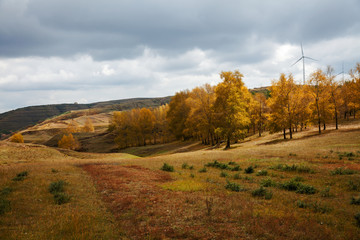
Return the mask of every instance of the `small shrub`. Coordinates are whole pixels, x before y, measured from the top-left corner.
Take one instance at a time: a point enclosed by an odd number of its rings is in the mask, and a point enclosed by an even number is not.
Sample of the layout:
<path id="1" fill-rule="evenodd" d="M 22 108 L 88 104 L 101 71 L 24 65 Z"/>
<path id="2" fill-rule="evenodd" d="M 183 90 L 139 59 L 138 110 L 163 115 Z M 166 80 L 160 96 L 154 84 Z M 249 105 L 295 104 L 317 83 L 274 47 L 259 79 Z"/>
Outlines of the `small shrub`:
<path id="1" fill-rule="evenodd" d="M 55 194 L 61 192 L 65 191 L 64 190 L 64 187 L 66 183 L 62 180 L 60 180 L 56 182 L 52 182 L 49 187 L 49 189 L 48 189 L 50 193 Z"/>
<path id="2" fill-rule="evenodd" d="M 299 176 L 297 176 L 291 179 L 296 182 L 303 182 L 304 180 L 305 179 Z"/>
<path id="3" fill-rule="evenodd" d="M 351 175 L 357 173 L 355 170 L 347 169 L 345 169 L 341 167 L 342 168 L 337 168 L 329 173 L 331 173 L 331 175 Z"/>
<path id="4" fill-rule="evenodd" d="M 350 192 L 351 191 L 360 191 L 360 181 L 353 182 L 355 181 L 350 180 L 348 184 Z"/>
<path id="5" fill-rule="evenodd" d="M 204 167 L 198 171 L 200 172 L 198 173 L 206 173 L 207 171 L 208 170 Z"/>
<path id="6" fill-rule="evenodd" d="M 71 198 L 67 193 L 61 192 L 56 192 L 54 195 L 54 199 L 55 203 L 59 205 L 64 204 L 69 202 Z"/>
<path id="7" fill-rule="evenodd" d="M 57 173 L 59 171 L 53 168 L 51 170 L 52 173 Z"/>
<path id="8" fill-rule="evenodd" d="M 194 166 L 192 164 L 189 168 L 189 170 L 193 170 L 194 168 Z"/>
<path id="9" fill-rule="evenodd" d="M 28 172 L 27 171 L 23 171 L 23 172 L 17 174 L 16 177 L 15 177 L 11 180 L 16 181 L 22 181 L 28 176 Z"/>
<path id="10" fill-rule="evenodd" d="M 277 185 L 278 184 L 269 177 L 265 179 L 263 179 L 260 183 L 260 185 L 264 187 L 276 187 Z"/>
<path id="11" fill-rule="evenodd" d="M 292 164 L 294 165 L 281 164 L 279 164 L 272 167 L 270 168 L 272 169 L 284 171 L 296 172 L 303 173 L 314 173 L 314 170 L 307 166 L 302 165 L 298 165 Z"/>
<path id="12" fill-rule="evenodd" d="M 243 171 L 247 174 L 250 174 L 254 172 L 254 167 L 252 166 L 250 166 L 248 167 Z"/>
<path id="13" fill-rule="evenodd" d="M 241 179 L 241 175 L 240 177 L 239 173 L 235 173 L 237 174 L 234 174 L 233 178 L 236 179 Z"/>
<path id="14" fill-rule="evenodd" d="M 238 164 L 237 166 L 236 166 L 232 168 L 231 167 L 231 171 L 241 171 L 242 170 Z"/>
<path id="15" fill-rule="evenodd" d="M 253 191 L 252 192 L 252 196 L 257 197 L 263 197 L 267 200 L 271 199 L 273 194 L 272 193 L 272 192 L 266 189 L 262 186 L 259 187 L 261 188 L 256 189 Z"/>
<path id="16" fill-rule="evenodd" d="M 195 175 L 191 173 L 190 176 L 192 178 L 196 177 L 195 176 Z"/>
<path id="17" fill-rule="evenodd" d="M 224 172 L 223 170 L 220 174 L 220 177 L 228 177 L 228 173 Z"/>
<path id="18" fill-rule="evenodd" d="M 0 193 L 0 197 L 4 197 L 11 193 L 12 192 L 12 188 L 8 187 L 4 187 L 1 191 Z"/>
<path id="19" fill-rule="evenodd" d="M 354 215 L 354 217 L 356 221 L 356 224 L 359 228 L 360 226 L 360 213 L 358 213 Z"/>
<path id="20" fill-rule="evenodd" d="M 352 197 L 351 200 L 351 204 L 356 205 L 360 205 L 360 196 L 356 197 Z"/>
<path id="21" fill-rule="evenodd" d="M 183 163 L 182 165 L 182 169 L 188 169 L 189 167 L 190 166 L 186 163 Z"/>
<path id="22" fill-rule="evenodd" d="M 1 197 L 0 198 L 0 215 L 1 215 L 10 210 L 10 201 Z"/>
<path id="23" fill-rule="evenodd" d="M 282 183 L 279 187 L 288 191 L 295 191 L 296 193 L 303 194 L 314 194 L 316 193 L 316 189 L 312 186 L 303 184 L 299 182 L 295 181 L 293 180 L 295 179 L 291 179 L 290 181 Z"/>
<path id="24" fill-rule="evenodd" d="M 174 167 L 170 165 L 169 165 L 166 163 L 164 163 L 162 167 L 161 166 L 160 170 L 170 172 L 174 172 Z"/>
<path id="25" fill-rule="evenodd" d="M 267 176 L 268 174 L 267 170 L 261 170 L 257 172 L 256 176 Z"/>
<path id="26" fill-rule="evenodd" d="M 225 188 L 232 191 L 238 192 L 243 190 L 241 186 L 239 184 L 235 183 L 231 183 L 231 182 L 227 180 L 227 184 L 226 184 Z"/>
<path id="27" fill-rule="evenodd" d="M 230 165 L 237 165 L 236 162 L 231 161 L 227 164 Z"/>
<path id="28" fill-rule="evenodd" d="M 321 191 L 320 195 L 322 196 L 320 197 L 324 197 L 327 198 L 332 196 L 332 194 L 330 192 L 330 187 L 326 187 L 325 189 Z"/>
<path id="29" fill-rule="evenodd" d="M 300 208 L 308 208 L 308 204 L 300 200 L 299 199 L 296 203 L 296 205 Z"/>
<path id="30" fill-rule="evenodd" d="M 225 170 L 226 169 L 230 170 L 231 169 L 227 164 L 221 163 L 216 160 L 213 160 L 215 161 L 206 164 L 205 166 L 208 167 L 212 167 L 221 169 Z"/>
<path id="31" fill-rule="evenodd" d="M 297 154 L 293 153 L 289 153 L 289 156 L 297 156 Z"/>

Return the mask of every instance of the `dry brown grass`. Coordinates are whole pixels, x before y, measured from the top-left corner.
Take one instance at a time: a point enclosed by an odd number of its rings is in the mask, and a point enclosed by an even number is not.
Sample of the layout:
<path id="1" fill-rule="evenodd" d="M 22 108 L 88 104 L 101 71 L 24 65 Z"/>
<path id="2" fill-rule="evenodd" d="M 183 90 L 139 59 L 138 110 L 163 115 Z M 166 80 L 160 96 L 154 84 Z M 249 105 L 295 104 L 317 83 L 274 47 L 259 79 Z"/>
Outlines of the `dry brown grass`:
<path id="1" fill-rule="evenodd" d="M 281 140 L 281 135 L 266 135 L 260 138 L 254 136 L 252 140 L 234 145 L 231 150 L 202 150 L 143 158 L 137 158 L 129 154 L 122 153 L 108 154 L 81 153 L 29 144 L 0 143 L 0 190 L 10 186 L 13 190 L 7 197 L 11 202 L 11 210 L 0 216 L 0 239 L 200 239 L 358 239 L 360 231 L 355 223 L 354 214 L 360 212 L 359 205 L 350 205 L 351 197 L 360 195 L 360 131 L 359 124 L 355 122 L 337 131 L 330 130 L 319 136 L 312 130 L 294 134 L 294 140 L 288 141 Z M 268 187 L 274 193 L 271 200 L 252 197 L 251 192 L 259 187 L 262 180 L 270 178 L 277 183 L 288 181 L 295 177 L 301 177 L 304 184 L 313 186 L 318 190 L 315 194 L 309 195 L 287 191 L 278 187 Z M 66 192 L 71 195 L 71 201 L 63 205 L 55 205 L 52 195 L 48 191 L 49 183 L 59 180 L 67 181 Z M 240 179 L 233 179 L 235 172 L 207 167 L 207 173 L 198 173 L 205 164 L 216 160 L 223 163 L 232 161 L 239 165 L 243 170 L 239 172 Z M 279 164 L 283 164 L 309 167 L 314 173 L 287 171 L 271 168 Z M 245 191 L 233 192 L 225 189 L 226 178 L 220 177 L 220 171 L 228 172 L 228 181 L 240 184 Z M 331 171 L 340 167 L 359 171 L 352 175 L 330 175 Z M 159 171 L 164 162 L 174 166 L 176 172 L 170 173 Z M 11 181 L 21 171 L 28 171 L 29 175 L 22 181 Z M 255 174 L 245 174 L 244 169 L 251 165 L 255 167 Z M 268 176 L 255 176 L 258 170 L 267 170 Z M 297 201 L 309 204 L 308 208 L 298 208 Z M 339 157 L 345 153 L 353 152 L 357 157 Z M 181 169 L 183 162 L 194 168 Z M 209 207 L 209 198 L 212 203 Z"/>

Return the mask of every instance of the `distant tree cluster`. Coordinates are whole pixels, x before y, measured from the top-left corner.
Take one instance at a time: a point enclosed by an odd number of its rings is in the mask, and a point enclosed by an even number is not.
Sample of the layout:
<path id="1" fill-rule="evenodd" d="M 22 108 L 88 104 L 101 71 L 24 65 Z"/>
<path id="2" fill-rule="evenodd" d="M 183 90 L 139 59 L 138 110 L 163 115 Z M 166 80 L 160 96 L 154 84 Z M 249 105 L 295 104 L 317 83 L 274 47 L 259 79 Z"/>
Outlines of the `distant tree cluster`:
<path id="1" fill-rule="evenodd" d="M 292 75 L 281 74 L 279 79 L 272 82 L 270 92 L 251 94 L 242 81 L 243 75 L 238 71 L 221 72 L 220 77 L 223 81 L 214 87 L 208 84 L 193 89 L 177 92 L 168 105 L 155 109 L 144 108 L 114 113 L 109 129 L 116 134 L 115 140 L 119 147 L 140 146 L 149 143 L 156 143 L 169 141 L 173 136 L 178 140 L 196 139 L 201 140 L 203 144 L 215 145 L 221 142 L 226 142 L 226 148 L 230 147 L 230 142 L 245 138 L 252 131 L 260 136 L 267 129 L 270 133 L 283 132 L 284 137 L 293 138 L 293 133 L 308 127 L 313 124 L 317 125 L 319 133 L 331 122 L 338 128 L 340 118 L 347 119 L 355 116 L 360 107 L 360 64 L 358 63 L 350 72 L 351 79 L 340 82 L 335 81 L 335 76 L 331 67 L 327 67 L 326 73 L 321 70 L 314 71 L 305 85 L 300 85 L 295 82 Z"/>
<path id="2" fill-rule="evenodd" d="M 119 148 L 123 148 L 135 146 L 144 146 L 147 144 L 165 143 L 173 139 L 172 138 L 168 130 L 168 123 L 166 119 L 166 114 L 168 110 L 168 105 L 164 105 L 154 109 L 144 108 L 139 109 L 139 108 L 130 110 L 128 111 L 114 112 L 109 126 L 109 130 L 115 134 L 115 141 L 119 147 Z"/>

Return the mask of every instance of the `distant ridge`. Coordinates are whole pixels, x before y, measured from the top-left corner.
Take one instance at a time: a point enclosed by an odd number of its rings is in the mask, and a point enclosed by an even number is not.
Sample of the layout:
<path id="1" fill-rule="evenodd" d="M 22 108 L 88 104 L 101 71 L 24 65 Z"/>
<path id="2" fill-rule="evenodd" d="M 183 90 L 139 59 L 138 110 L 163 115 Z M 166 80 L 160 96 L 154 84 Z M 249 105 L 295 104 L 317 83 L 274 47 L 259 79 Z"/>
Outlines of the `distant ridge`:
<path id="1" fill-rule="evenodd" d="M 117 110 L 126 110 L 135 108 L 150 107 L 156 107 L 170 102 L 171 96 L 166 97 L 154 98 L 137 98 L 117 100 L 99 102 L 87 104 L 57 104 L 47 105 L 31 106 L 17 109 L 0 114 L 0 133 L 9 133 L 15 131 L 21 130 L 55 116 L 71 111 L 78 110 L 93 109 L 97 109 L 102 112 L 105 112 Z"/>

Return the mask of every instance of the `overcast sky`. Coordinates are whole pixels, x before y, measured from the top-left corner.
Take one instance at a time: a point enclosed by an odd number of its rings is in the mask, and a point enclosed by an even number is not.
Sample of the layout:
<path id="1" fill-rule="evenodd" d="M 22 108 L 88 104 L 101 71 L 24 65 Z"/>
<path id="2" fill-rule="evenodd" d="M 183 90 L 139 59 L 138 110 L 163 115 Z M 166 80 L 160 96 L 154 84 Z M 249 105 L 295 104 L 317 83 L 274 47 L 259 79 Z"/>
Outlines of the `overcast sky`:
<path id="1" fill-rule="evenodd" d="M 296 1 L 280 0 L 267 1 L 263 0 L 183 0 L 179 1 L 163 0 L 31 0 L 0 0 L 0 113 L 25 106 L 58 103 L 84 103 L 138 97 L 159 97 L 172 95 L 181 90 L 188 89 L 208 83 L 215 84 L 220 81 L 219 75 L 220 71 L 239 70 L 244 76 L 244 82 L 248 88 L 267 86 L 282 73 L 293 73 L 297 81 L 302 82 L 302 63 L 290 66 L 301 57 L 301 42 L 304 48 L 304 54 L 319 61 L 306 60 L 306 76 L 318 68 L 325 69 L 326 65 L 332 65 L 337 73 L 341 72 L 343 62 L 345 72 L 354 67 L 356 62 L 360 62 L 360 0 L 300 0 Z"/>

